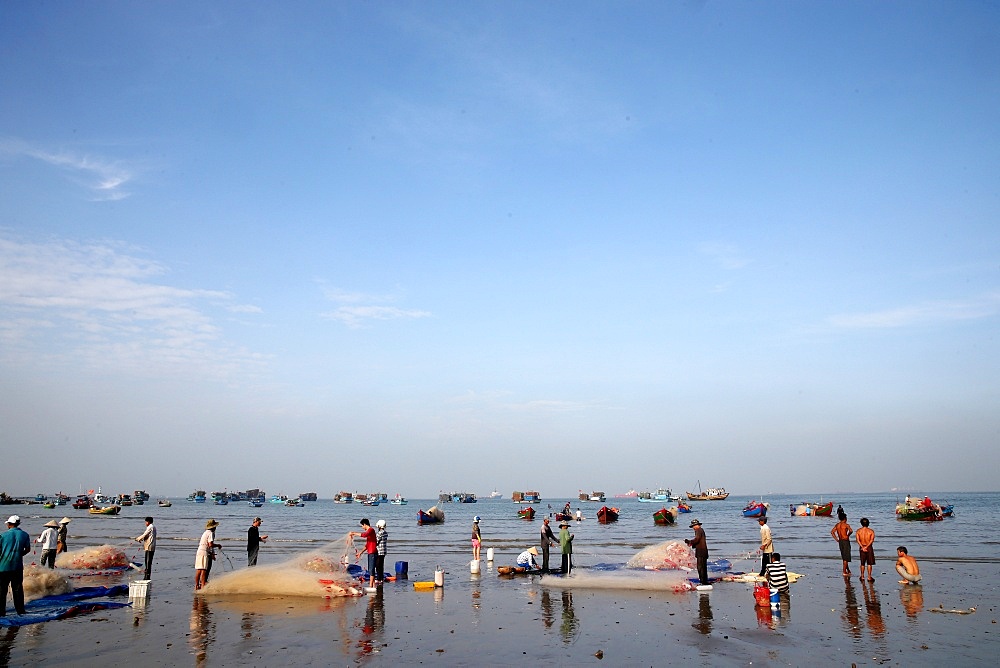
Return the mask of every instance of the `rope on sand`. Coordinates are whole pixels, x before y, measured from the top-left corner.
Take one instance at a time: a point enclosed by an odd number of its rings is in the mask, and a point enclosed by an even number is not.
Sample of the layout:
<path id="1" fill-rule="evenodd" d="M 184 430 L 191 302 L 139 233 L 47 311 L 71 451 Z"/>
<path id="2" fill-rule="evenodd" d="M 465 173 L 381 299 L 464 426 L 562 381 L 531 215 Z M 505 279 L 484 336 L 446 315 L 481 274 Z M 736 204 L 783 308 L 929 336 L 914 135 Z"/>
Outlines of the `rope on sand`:
<path id="1" fill-rule="evenodd" d="M 971 607 L 967 609 L 944 609 L 942 604 L 935 608 L 929 608 L 928 611 L 930 612 L 943 613 L 951 613 L 965 615 L 972 614 L 976 612 L 977 607 Z"/>

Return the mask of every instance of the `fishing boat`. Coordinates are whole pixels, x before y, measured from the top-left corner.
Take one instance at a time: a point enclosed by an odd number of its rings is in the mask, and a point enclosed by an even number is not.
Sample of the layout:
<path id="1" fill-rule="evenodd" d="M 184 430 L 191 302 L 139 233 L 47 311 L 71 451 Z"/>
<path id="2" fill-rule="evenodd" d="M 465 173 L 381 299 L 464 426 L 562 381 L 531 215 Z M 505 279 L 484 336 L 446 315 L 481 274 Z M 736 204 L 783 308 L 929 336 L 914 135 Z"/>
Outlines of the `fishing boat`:
<path id="1" fill-rule="evenodd" d="M 334 503 L 343 504 L 353 503 L 353 493 L 344 491 L 341 491 L 334 496 Z"/>
<path id="2" fill-rule="evenodd" d="M 108 506 L 100 507 L 96 506 L 92 506 L 88 509 L 90 514 L 112 515 L 116 515 L 120 512 L 121 508 L 116 505 L 112 505 Z"/>
<path id="3" fill-rule="evenodd" d="M 659 488 L 655 492 L 646 491 L 640 492 L 637 498 L 639 502 L 654 503 L 662 503 L 663 501 L 676 500 L 676 498 L 671 499 L 672 494 L 669 489 Z"/>
<path id="4" fill-rule="evenodd" d="M 454 495 L 453 500 L 460 503 L 477 503 L 478 500 L 476 495 L 474 493 L 462 492 Z"/>
<path id="5" fill-rule="evenodd" d="M 304 507 L 305 503 L 300 500 L 298 497 L 288 499 L 283 503 L 287 507 Z"/>
<path id="6" fill-rule="evenodd" d="M 79 495 L 76 499 L 72 504 L 73 508 L 78 509 L 88 509 L 92 507 L 93 503 L 90 497 L 86 495 Z"/>
<path id="7" fill-rule="evenodd" d="M 686 492 L 688 500 L 702 501 L 713 500 L 725 500 L 730 494 L 723 488 L 709 488 L 703 491 L 701 488 L 700 481 L 698 481 L 699 493 Z"/>
<path id="8" fill-rule="evenodd" d="M 160 507 L 170 507 L 172 506 L 172 502 L 167 499 L 161 499 L 156 503 Z"/>
<path id="9" fill-rule="evenodd" d="M 528 491 L 524 492 L 516 491 L 512 493 L 512 500 L 516 503 L 522 503 L 526 504 L 531 503 L 540 503 L 541 499 L 538 491 Z"/>
<path id="10" fill-rule="evenodd" d="M 810 503 L 806 502 L 797 505 L 793 504 L 790 507 L 792 516 L 831 516 L 833 512 L 833 501 L 824 504 L 818 503 Z"/>
<path id="11" fill-rule="evenodd" d="M 43 503 L 43 508 L 49 509 L 53 509 L 56 507 L 56 503 L 53 501 L 47 501 Z"/>
<path id="12" fill-rule="evenodd" d="M 269 499 L 269 503 L 276 504 L 284 504 L 288 500 L 288 496 L 275 494 Z"/>
<path id="13" fill-rule="evenodd" d="M 903 503 L 897 504 L 895 512 L 898 519 L 905 520 L 928 521 L 935 521 L 942 520 L 944 516 L 940 505 L 935 503 L 925 496 L 922 500 L 914 499 L 909 496 L 907 496 Z"/>
<path id="14" fill-rule="evenodd" d="M 397 493 L 393 499 L 389 501 L 391 505 L 406 505 L 408 502 L 406 498 Z"/>
<path id="15" fill-rule="evenodd" d="M 954 512 L 954 504 L 945 504 L 940 506 L 942 517 L 952 517 Z"/>
<path id="16" fill-rule="evenodd" d="M 604 503 L 606 500 L 606 496 L 605 492 L 601 491 L 593 491 L 586 500 L 593 502 L 599 502 Z"/>
<path id="17" fill-rule="evenodd" d="M 252 507 L 259 508 L 263 506 L 264 504 L 262 501 L 258 500 L 249 500 L 248 499 L 247 504 Z"/>
<path id="18" fill-rule="evenodd" d="M 318 500 L 318 494 L 315 492 L 305 492 L 307 493 L 300 494 L 299 497 L 300 500 L 309 502 L 313 502 Z"/>
<path id="19" fill-rule="evenodd" d="M 742 511 L 743 516 L 755 518 L 765 516 L 769 507 L 768 503 L 751 499 Z"/>
<path id="20" fill-rule="evenodd" d="M 683 513 L 688 513 L 692 512 L 692 506 L 684 501 L 678 501 L 677 508 L 678 508 L 678 512 Z"/>
<path id="21" fill-rule="evenodd" d="M 602 506 L 597 512 L 598 521 L 601 523 L 608 523 L 617 521 L 619 516 L 619 509 L 617 508 Z"/>
<path id="22" fill-rule="evenodd" d="M 653 514 L 654 524 L 659 525 L 671 525 L 675 523 L 676 517 L 672 511 L 664 507 Z"/>
<path id="23" fill-rule="evenodd" d="M 574 519 L 573 515 L 570 513 L 562 513 L 558 512 L 554 514 L 554 518 L 556 522 L 565 521 L 570 521 Z"/>
<path id="24" fill-rule="evenodd" d="M 535 510 L 532 506 L 528 506 L 524 508 L 517 511 L 518 517 L 522 519 L 531 520 L 535 517 Z"/>
<path id="25" fill-rule="evenodd" d="M 35 496 L 35 502 L 41 503 L 47 501 L 47 497 L 45 494 L 41 493 L 37 493 Z"/>
<path id="26" fill-rule="evenodd" d="M 429 511 L 418 510 L 418 524 L 436 524 L 444 521 L 444 513 L 437 506 L 433 506 L 427 510 Z"/>

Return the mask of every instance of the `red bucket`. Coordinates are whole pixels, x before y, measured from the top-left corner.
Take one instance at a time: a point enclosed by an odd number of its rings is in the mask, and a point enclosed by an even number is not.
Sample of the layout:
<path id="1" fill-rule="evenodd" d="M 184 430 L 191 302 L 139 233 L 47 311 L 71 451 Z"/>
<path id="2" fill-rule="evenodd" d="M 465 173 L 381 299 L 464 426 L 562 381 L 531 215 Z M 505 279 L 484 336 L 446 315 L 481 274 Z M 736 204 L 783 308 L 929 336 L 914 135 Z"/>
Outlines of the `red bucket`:
<path id="1" fill-rule="evenodd" d="M 770 606 L 770 591 L 769 586 L 763 585 L 754 587 L 754 596 L 757 606 L 768 607 Z"/>

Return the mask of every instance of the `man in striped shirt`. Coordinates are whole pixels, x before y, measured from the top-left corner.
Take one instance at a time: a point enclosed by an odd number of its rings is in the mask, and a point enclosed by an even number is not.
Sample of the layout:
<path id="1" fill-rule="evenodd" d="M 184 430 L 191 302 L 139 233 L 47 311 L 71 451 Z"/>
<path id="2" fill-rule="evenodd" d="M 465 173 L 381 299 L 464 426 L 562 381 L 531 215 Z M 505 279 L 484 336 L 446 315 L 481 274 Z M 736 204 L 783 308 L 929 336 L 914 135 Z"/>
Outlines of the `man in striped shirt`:
<path id="1" fill-rule="evenodd" d="M 782 561 L 779 553 L 775 552 L 771 554 L 771 559 L 767 566 L 765 574 L 769 587 L 786 592 L 788 591 L 788 580 L 786 566 Z"/>

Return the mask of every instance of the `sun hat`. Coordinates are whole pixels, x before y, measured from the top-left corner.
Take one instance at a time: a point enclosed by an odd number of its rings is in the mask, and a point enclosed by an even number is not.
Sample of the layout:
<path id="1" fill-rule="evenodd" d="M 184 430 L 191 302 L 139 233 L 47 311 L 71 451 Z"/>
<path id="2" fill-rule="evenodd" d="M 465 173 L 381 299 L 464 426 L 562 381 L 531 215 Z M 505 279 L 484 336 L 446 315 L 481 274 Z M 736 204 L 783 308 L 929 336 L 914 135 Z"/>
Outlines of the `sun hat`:
<path id="1" fill-rule="evenodd" d="M 386 526 L 386 521 L 383 519 L 381 519 L 376 522 L 376 527 L 379 528 L 385 528 Z"/>
<path id="2" fill-rule="evenodd" d="M 262 519 L 259 517 L 255 517 L 253 521 L 254 522 L 262 522 Z"/>
<path id="3" fill-rule="evenodd" d="M 560 529 L 561 528 L 564 528 L 562 527 L 568 528 L 571 526 L 568 521 L 564 521 L 559 524 Z"/>
<path id="4" fill-rule="evenodd" d="M 44 524 L 43 526 L 48 527 L 58 528 L 58 522 L 57 524 L 55 520 L 50 520 L 50 521 Z"/>
<path id="5" fill-rule="evenodd" d="M 702 523 L 697 519 L 693 519 L 688 527 L 701 526 Z"/>
<path id="6" fill-rule="evenodd" d="M 481 519 L 479 515 L 475 516 L 473 521 L 477 523 L 480 522 Z"/>
<path id="7" fill-rule="evenodd" d="M 528 552 L 536 556 L 538 556 L 538 548 L 533 546 L 528 549 Z"/>
<path id="8" fill-rule="evenodd" d="M 206 524 L 206 529 L 211 529 L 216 527 L 220 525 L 219 524 L 216 520 L 212 519 L 209 519 Z"/>
<path id="9" fill-rule="evenodd" d="M 71 518 L 67 517 L 63 517 L 59 522 L 59 524 L 64 524 L 68 523 L 72 521 Z"/>
<path id="10" fill-rule="evenodd" d="M 7 524 L 16 524 L 20 522 L 20 517 L 17 515 L 12 515 L 7 519 Z"/>

